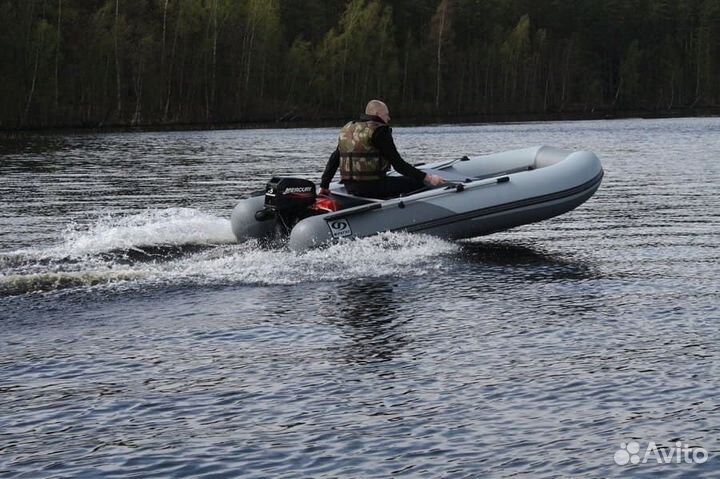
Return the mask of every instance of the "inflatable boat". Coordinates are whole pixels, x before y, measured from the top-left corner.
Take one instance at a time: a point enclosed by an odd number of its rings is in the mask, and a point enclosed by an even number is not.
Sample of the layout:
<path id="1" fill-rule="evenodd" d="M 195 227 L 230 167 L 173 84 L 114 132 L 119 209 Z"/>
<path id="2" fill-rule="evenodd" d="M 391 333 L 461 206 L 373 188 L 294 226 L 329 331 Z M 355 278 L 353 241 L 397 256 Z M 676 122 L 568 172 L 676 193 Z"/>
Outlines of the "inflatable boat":
<path id="1" fill-rule="evenodd" d="M 272 178 L 265 189 L 239 202 L 232 212 L 231 225 L 237 239 L 286 240 L 290 249 L 300 251 L 345 238 L 358 238 L 389 231 L 417 232 L 452 239 L 470 238 L 548 219 L 572 210 L 588 200 L 598 188 L 604 175 L 601 163 L 594 153 L 586 151 L 572 152 L 548 146 L 542 146 L 488 155 L 469 157 L 419 166 L 421 170 L 443 177 L 448 183 L 440 187 L 426 188 L 401 197 L 384 200 L 354 196 L 348 193 L 341 183 L 332 183 L 330 196 L 318 195 L 314 183 L 304 179 L 281 177 Z"/>

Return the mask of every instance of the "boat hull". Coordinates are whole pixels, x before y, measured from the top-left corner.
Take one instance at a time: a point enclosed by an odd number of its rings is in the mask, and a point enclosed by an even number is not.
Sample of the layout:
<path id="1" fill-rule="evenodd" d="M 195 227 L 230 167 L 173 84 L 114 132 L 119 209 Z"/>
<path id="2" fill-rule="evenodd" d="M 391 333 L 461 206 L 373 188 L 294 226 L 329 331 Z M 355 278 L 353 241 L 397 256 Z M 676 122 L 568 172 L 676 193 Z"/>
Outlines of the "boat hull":
<path id="1" fill-rule="evenodd" d="M 387 231 L 407 231 L 433 235 L 451 239 L 470 238 L 548 219 L 571 211 L 589 199 L 600 186 L 604 171 L 597 156 L 590 152 L 571 152 L 543 146 L 471 158 L 450 162 L 427 165 L 424 170 L 440 175 L 453 182 L 448 186 L 425 191 L 406 197 L 387 200 L 369 200 L 364 204 L 336 212 L 309 217 L 299 222 L 291 231 L 288 244 L 291 249 L 300 251 L 345 238 L 365 237 Z M 237 240 L 268 237 L 273 231 L 272 221 L 257 221 L 255 213 L 263 208 L 263 196 L 242 200 L 233 211 L 231 222 Z M 347 197 L 341 184 L 333 184 L 332 188 L 339 198 Z"/>

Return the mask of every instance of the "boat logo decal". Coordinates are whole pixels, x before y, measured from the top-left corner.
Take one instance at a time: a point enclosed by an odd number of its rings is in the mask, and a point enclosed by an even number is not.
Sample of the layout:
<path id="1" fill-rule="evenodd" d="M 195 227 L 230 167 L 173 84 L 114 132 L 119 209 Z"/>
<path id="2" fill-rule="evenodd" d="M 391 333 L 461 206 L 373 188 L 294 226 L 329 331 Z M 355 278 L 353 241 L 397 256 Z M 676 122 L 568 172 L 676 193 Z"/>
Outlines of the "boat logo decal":
<path id="1" fill-rule="evenodd" d="M 327 221 L 331 233 L 334 238 L 340 238 L 350 236 L 352 235 L 352 231 L 349 223 L 347 219 L 335 219 Z"/>
<path id="2" fill-rule="evenodd" d="M 312 187 L 289 187 L 284 190 L 284 193 L 297 193 L 308 192 L 312 190 Z"/>

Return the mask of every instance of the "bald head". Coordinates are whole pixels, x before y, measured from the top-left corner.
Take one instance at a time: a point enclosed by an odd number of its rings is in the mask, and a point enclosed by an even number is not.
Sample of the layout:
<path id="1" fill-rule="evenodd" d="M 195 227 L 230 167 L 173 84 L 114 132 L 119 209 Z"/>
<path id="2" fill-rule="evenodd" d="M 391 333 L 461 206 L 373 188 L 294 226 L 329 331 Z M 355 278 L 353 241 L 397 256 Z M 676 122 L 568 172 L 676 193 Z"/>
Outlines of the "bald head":
<path id="1" fill-rule="evenodd" d="M 379 100 L 374 99 L 369 101 L 366 107 L 365 112 L 366 115 L 377 116 L 383 119 L 387 124 L 390 120 L 389 109 L 385 103 Z"/>

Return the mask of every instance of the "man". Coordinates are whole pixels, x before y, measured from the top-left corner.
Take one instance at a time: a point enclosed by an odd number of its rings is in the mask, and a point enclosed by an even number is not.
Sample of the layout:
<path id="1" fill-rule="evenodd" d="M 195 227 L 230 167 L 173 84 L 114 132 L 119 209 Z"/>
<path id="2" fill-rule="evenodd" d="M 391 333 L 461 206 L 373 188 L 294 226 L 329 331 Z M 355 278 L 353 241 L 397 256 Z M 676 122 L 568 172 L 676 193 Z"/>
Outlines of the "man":
<path id="1" fill-rule="evenodd" d="M 371 100 L 367 105 L 365 112 L 358 121 L 352 121 L 346 124 L 340 132 L 338 146 L 330 157 L 322 176 L 320 194 L 329 194 L 329 185 L 339 166 L 341 175 L 341 181 L 352 195 L 384 199 L 394 197 L 420 189 L 424 186 L 440 186 L 446 182 L 439 176 L 427 174 L 406 163 L 398 153 L 392 137 L 392 131 L 388 124 L 390 120 L 389 110 L 386 104 L 378 100 Z M 385 176 L 391 166 L 403 176 Z"/>

